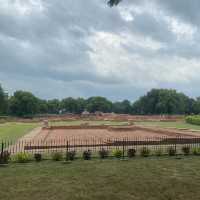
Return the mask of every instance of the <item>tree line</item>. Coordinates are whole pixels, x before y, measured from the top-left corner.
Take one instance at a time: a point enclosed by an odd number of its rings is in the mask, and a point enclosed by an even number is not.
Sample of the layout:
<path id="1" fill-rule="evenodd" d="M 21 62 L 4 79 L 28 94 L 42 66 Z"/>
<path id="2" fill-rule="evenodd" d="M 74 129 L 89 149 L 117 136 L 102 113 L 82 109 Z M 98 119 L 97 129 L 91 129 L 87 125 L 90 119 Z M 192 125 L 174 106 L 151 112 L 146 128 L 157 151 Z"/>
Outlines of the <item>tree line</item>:
<path id="1" fill-rule="evenodd" d="M 137 114 L 141 115 L 164 114 L 200 114 L 200 98 L 191 98 L 182 93 L 177 92 L 176 90 L 168 89 L 153 89 L 145 95 L 141 97 L 135 102 L 131 102 L 128 100 L 113 102 L 104 97 L 99 96 L 91 97 L 87 99 L 83 98 L 76 98 L 68 97 L 61 100 L 57 99 L 45 100 L 39 98 L 35 96 L 30 92 L 22 91 L 17 91 L 11 96 L 4 92 L 4 91 L 0 84 L 0 115 L 6 115 L 23 117 L 28 116 L 32 116 L 38 114 L 53 114 L 68 113 L 79 114 L 86 110 L 91 113 L 98 111 L 106 113 L 110 113 L 112 112 L 120 114 Z"/>

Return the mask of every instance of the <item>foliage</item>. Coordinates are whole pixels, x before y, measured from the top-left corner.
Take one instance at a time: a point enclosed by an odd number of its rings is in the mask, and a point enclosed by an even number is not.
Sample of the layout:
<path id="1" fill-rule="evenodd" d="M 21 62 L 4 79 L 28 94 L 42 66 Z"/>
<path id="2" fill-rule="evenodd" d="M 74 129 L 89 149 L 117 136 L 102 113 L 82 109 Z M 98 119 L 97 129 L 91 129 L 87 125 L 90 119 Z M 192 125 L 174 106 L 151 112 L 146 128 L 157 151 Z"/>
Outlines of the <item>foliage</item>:
<path id="1" fill-rule="evenodd" d="M 176 148 L 172 146 L 168 147 L 167 151 L 169 156 L 175 156 L 176 154 Z"/>
<path id="2" fill-rule="evenodd" d="M 66 161 L 70 160 L 70 161 L 74 160 L 76 155 L 76 151 L 67 151 L 66 154 Z"/>
<path id="3" fill-rule="evenodd" d="M 113 150 L 113 156 L 117 158 L 121 158 L 123 153 L 122 150 L 118 149 L 114 149 L 116 150 Z"/>
<path id="4" fill-rule="evenodd" d="M 57 99 L 47 100 L 40 99 L 34 96 L 32 93 L 24 91 L 16 91 L 13 96 L 9 97 L 7 96 L 0 84 L 0 114 L 8 114 L 13 116 L 26 117 L 30 117 L 36 114 L 48 114 L 71 113 L 79 114 L 86 110 L 92 113 L 98 111 L 107 113 L 112 112 L 123 114 L 200 114 L 200 98 L 192 99 L 182 93 L 178 93 L 176 90 L 160 89 L 153 89 L 132 104 L 130 101 L 126 100 L 114 102 L 109 101 L 106 97 L 97 96 L 91 97 L 87 99 L 79 98 L 74 98 L 70 97 L 62 99 L 61 101 Z M 110 1 L 110 5 L 115 5 L 118 1 Z M 189 122 L 197 124 L 196 123 L 196 119 L 191 121 L 188 117 Z M 199 124 L 199 119 L 197 123 Z"/>
<path id="5" fill-rule="evenodd" d="M 14 158 L 15 161 L 21 163 L 25 163 L 30 161 L 31 159 L 31 155 L 27 153 L 23 152 L 19 152 L 21 153 L 17 153 Z"/>
<path id="6" fill-rule="evenodd" d="M 194 155 L 200 155 L 200 147 L 196 147 L 192 149 L 193 156 Z"/>
<path id="7" fill-rule="evenodd" d="M 103 97 L 98 96 L 96 97 L 90 97 L 87 101 L 87 105 L 86 107 L 88 111 L 93 113 L 97 111 L 107 112 L 111 112 L 112 110 L 112 102 L 111 102 L 105 98 Z"/>
<path id="8" fill-rule="evenodd" d="M 128 157 L 130 158 L 134 157 L 136 153 L 136 149 L 128 149 L 127 154 Z"/>
<path id="9" fill-rule="evenodd" d="M 182 93 L 179 93 L 175 91 L 177 90 L 159 89 L 153 89 L 133 104 L 133 112 L 139 114 L 181 114 L 190 113 L 191 111 L 191 104 L 192 100 Z"/>
<path id="10" fill-rule="evenodd" d="M 190 146 L 183 146 L 182 149 L 182 153 L 183 151 L 184 155 L 189 155 L 190 153 Z"/>
<path id="11" fill-rule="evenodd" d="M 60 101 L 58 99 L 54 99 L 52 100 L 48 100 L 47 103 L 48 113 L 53 114 L 58 114 L 60 109 Z"/>
<path id="12" fill-rule="evenodd" d="M 68 98 L 66 98 L 61 101 L 61 108 L 63 112 L 74 113 L 79 114 L 83 112 L 85 108 L 85 100 L 82 98 L 75 99 L 70 97 Z"/>
<path id="13" fill-rule="evenodd" d="M 149 156 L 151 151 L 150 150 L 148 147 L 142 147 L 140 150 L 140 155 L 144 157 L 148 157 Z"/>
<path id="14" fill-rule="evenodd" d="M 185 118 L 186 122 L 192 124 L 196 125 L 200 125 L 200 115 L 196 115 L 192 116 L 188 116 Z"/>
<path id="15" fill-rule="evenodd" d="M 34 156 L 36 162 L 40 162 L 42 159 L 42 155 L 39 153 L 35 153 Z"/>
<path id="16" fill-rule="evenodd" d="M 1 114 L 6 114 L 8 107 L 8 98 L 7 94 L 6 94 L 0 84 L 0 114 L 3 115 Z"/>
<path id="17" fill-rule="evenodd" d="M 120 114 L 127 113 L 127 114 L 131 114 L 132 112 L 132 106 L 130 101 L 126 100 L 125 100 L 121 102 L 117 102 L 113 103 L 113 112 Z"/>
<path id="18" fill-rule="evenodd" d="M 91 160 L 91 156 L 92 154 L 91 150 L 85 150 L 83 153 L 83 159 L 86 160 Z"/>
<path id="19" fill-rule="evenodd" d="M 38 107 L 37 102 L 38 102 L 37 98 L 34 95 L 29 92 L 21 91 L 17 91 L 13 94 L 15 95 L 11 97 L 9 101 L 9 109 L 11 114 L 14 115 L 22 117 L 27 116 L 31 116 L 37 113 L 38 111 Z"/>
<path id="20" fill-rule="evenodd" d="M 10 158 L 10 153 L 8 151 L 4 151 L 0 153 L 0 164 L 7 164 Z"/>
<path id="21" fill-rule="evenodd" d="M 63 155 L 62 152 L 56 152 L 52 153 L 52 160 L 57 161 L 61 161 L 63 159 Z"/>
<path id="22" fill-rule="evenodd" d="M 159 148 L 155 150 L 155 155 L 158 156 L 162 156 L 163 155 L 163 151 L 162 148 Z"/>
<path id="23" fill-rule="evenodd" d="M 99 154 L 100 158 L 102 158 L 103 159 L 108 157 L 109 153 L 109 151 L 104 149 L 100 149 L 102 150 L 99 150 Z"/>

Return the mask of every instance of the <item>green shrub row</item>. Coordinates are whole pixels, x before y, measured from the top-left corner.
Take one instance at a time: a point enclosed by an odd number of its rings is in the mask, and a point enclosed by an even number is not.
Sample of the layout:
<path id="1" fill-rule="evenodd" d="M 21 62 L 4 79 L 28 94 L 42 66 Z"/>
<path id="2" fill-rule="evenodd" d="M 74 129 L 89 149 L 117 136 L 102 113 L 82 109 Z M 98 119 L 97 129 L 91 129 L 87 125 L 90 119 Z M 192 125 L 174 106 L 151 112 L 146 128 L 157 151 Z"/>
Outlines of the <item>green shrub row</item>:
<path id="1" fill-rule="evenodd" d="M 42 154 L 38 153 L 34 154 L 34 158 L 31 154 L 25 153 L 19 153 L 14 156 L 14 161 L 21 163 L 25 163 L 30 161 L 34 159 L 38 162 L 42 160 Z M 74 160 L 76 157 L 76 152 L 74 151 L 67 151 L 65 155 L 61 152 L 55 152 L 51 154 L 51 158 L 55 161 L 59 161 L 63 160 L 70 161 Z M 166 154 L 163 150 L 162 148 L 157 148 L 156 150 L 152 151 L 150 148 L 146 147 L 142 147 L 142 148 L 138 150 L 138 154 L 143 157 L 147 157 L 151 155 L 157 156 L 161 156 Z M 196 155 L 200 155 L 200 147 L 191 148 L 190 146 L 186 145 L 181 148 L 182 152 L 185 156 L 191 154 Z M 0 157 L 0 164 L 7 163 L 10 158 L 10 154 L 9 153 L 5 151 Z M 111 155 L 119 159 L 123 157 L 123 152 L 123 151 L 119 149 L 114 149 L 116 150 L 113 150 Z M 99 158 L 104 159 L 108 157 L 110 152 L 109 151 L 105 149 L 101 149 L 98 153 L 99 153 Z M 82 153 L 82 158 L 85 160 L 90 160 L 92 157 L 92 151 L 88 150 L 87 150 Z M 167 154 L 170 156 L 175 156 L 177 153 L 177 149 L 173 146 L 171 146 L 167 148 Z M 125 153 L 126 153 L 127 157 L 132 158 L 136 155 L 137 151 L 135 148 L 130 148 L 132 149 L 128 149 Z"/>
<path id="2" fill-rule="evenodd" d="M 185 118 L 186 122 L 192 124 L 196 125 L 200 125 L 200 115 L 196 115 L 192 116 L 188 116 Z"/>

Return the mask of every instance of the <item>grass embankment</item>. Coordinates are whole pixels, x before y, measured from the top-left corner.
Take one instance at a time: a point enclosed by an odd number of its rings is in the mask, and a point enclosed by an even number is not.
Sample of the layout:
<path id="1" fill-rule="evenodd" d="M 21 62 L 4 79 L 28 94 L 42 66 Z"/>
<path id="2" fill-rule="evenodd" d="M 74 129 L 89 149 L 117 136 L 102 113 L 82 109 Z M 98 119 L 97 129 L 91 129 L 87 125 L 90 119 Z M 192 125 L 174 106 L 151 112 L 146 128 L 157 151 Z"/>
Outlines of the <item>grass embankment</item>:
<path id="1" fill-rule="evenodd" d="M 82 120 L 73 120 L 75 121 L 71 120 L 73 121 L 63 121 L 53 122 L 49 122 L 51 126 L 71 126 L 80 125 L 86 123 L 88 123 L 90 125 L 110 125 L 114 126 L 121 125 L 127 125 L 128 123 L 128 122 L 112 121 L 108 121 L 98 120 L 100 121 L 96 120 L 92 121 L 91 119 L 91 121 L 87 120 L 89 121 L 85 120 L 86 121 Z"/>
<path id="2" fill-rule="evenodd" d="M 0 124 L 0 140 L 10 140 L 14 141 L 23 136 L 34 128 L 35 128 L 39 125 L 36 123 L 21 123 L 7 122 L 9 123 Z"/>
<path id="3" fill-rule="evenodd" d="M 113 199 L 118 200 L 147 200 L 183 200 L 187 199 L 194 200 L 198 200 L 200 195 L 200 176 L 200 159 L 197 157 L 186 157 L 178 161 L 176 158 L 148 158 L 136 159 L 127 161 L 111 160 L 74 161 L 70 164 L 64 164 L 60 162 L 46 161 L 39 163 L 15 164 L 11 164 L 4 168 L 0 168 L 0 175 L 1 179 L 0 194 L 1 199 L 8 200 L 33 200 L 37 199 L 46 200 L 64 200 L 68 199 L 73 200 L 109 200 Z"/>
<path id="4" fill-rule="evenodd" d="M 200 130 L 200 126 L 198 125 L 189 124 L 184 121 L 174 122 L 159 122 L 154 121 L 150 122 L 136 122 L 135 124 L 147 126 L 161 127 L 164 128 L 171 128 L 186 129 L 196 130 Z"/>

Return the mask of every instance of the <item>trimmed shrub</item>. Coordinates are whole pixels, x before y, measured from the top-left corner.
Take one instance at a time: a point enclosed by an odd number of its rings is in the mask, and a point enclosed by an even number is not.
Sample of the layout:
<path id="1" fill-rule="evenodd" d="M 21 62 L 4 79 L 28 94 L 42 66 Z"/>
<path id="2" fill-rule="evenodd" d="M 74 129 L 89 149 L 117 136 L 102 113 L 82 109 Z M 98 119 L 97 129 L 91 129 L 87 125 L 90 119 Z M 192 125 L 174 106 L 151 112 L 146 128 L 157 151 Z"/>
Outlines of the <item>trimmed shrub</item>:
<path id="1" fill-rule="evenodd" d="M 200 155 L 200 147 L 195 147 L 197 148 L 193 148 L 192 151 L 193 155 Z"/>
<path id="2" fill-rule="evenodd" d="M 34 158 L 36 162 L 40 162 L 42 159 L 42 155 L 39 153 L 35 153 L 34 156 Z"/>
<path id="3" fill-rule="evenodd" d="M 15 161 L 21 163 L 25 163 L 30 161 L 31 159 L 31 155 L 27 153 L 23 152 L 16 154 L 15 157 Z"/>
<path id="4" fill-rule="evenodd" d="M 155 155 L 158 156 L 162 156 L 163 154 L 163 150 L 160 148 L 155 150 Z"/>
<path id="5" fill-rule="evenodd" d="M 123 153 L 122 150 L 116 149 L 114 150 L 113 151 L 113 156 L 117 158 L 121 158 Z"/>
<path id="6" fill-rule="evenodd" d="M 130 158 L 134 157 L 136 153 L 136 149 L 128 149 L 127 154 L 128 157 Z"/>
<path id="7" fill-rule="evenodd" d="M 189 155 L 190 153 L 190 147 L 188 146 L 183 146 L 182 149 L 182 153 L 183 151 L 184 155 Z"/>
<path id="8" fill-rule="evenodd" d="M 63 154 L 60 152 L 56 152 L 52 153 L 52 160 L 57 161 L 61 161 L 63 158 Z"/>
<path id="9" fill-rule="evenodd" d="M 92 154 L 91 150 L 87 150 L 83 152 L 83 159 L 86 160 L 91 160 L 91 156 Z"/>
<path id="10" fill-rule="evenodd" d="M 176 154 L 176 148 L 172 146 L 168 148 L 167 151 L 169 156 L 175 156 Z"/>
<path id="11" fill-rule="evenodd" d="M 140 155 L 144 157 L 148 157 L 150 154 L 150 149 L 147 147 L 142 147 L 140 150 Z"/>
<path id="12" fill-rule="evenodd" d="M 73 161 L 74 160 L 76 155 L 76 151 L 67 151 L 66 154 L 66 161 L 70 161 L 68 160 Z"/>
<path id="13" fill-rule="evenodd" d="M 10 153 L 7 151 L 5 151 L 1 153 L 0 156 L 0 164 L 7 164 L 10 158 Z"/>
<path id="14" fill-rule="evenodd" d="M 109 154 L 109 151 L 104 149 L 102 149 L 98 152 L 101 159 L 103 159 L 107 158 Z"/>
<path id="15" fill-rule="evenodd" d="M 186 122 L 192 124 L 196 125 L 200 125 L 200 115 L 192 115 L 194 116 L 189 116 L 185 118 Z"/>

